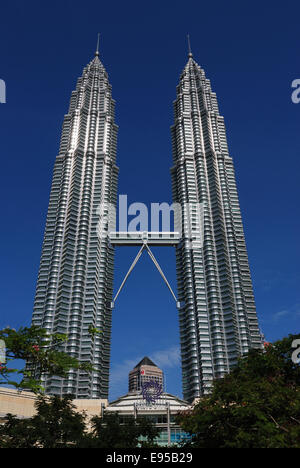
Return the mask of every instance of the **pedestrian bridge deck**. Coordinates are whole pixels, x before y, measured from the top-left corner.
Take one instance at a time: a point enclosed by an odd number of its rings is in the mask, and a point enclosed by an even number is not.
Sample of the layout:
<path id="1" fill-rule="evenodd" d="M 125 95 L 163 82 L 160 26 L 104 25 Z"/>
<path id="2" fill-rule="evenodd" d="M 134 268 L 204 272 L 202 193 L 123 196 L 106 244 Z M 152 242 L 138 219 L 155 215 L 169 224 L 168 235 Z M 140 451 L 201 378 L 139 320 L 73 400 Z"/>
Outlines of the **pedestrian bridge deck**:
<path id="1" fill-rule="evenodd" d="M 151 246 L 173 246 L 177 245 L 180 241 L 181 237 L 179 232 L 140 232 L 124 232 L 120 231 L 118 232 L 110 232 L 109 237 L 111 244 L 117 246 L 130 246 L 128 245 L 137 246 L 145 244 Z"/>

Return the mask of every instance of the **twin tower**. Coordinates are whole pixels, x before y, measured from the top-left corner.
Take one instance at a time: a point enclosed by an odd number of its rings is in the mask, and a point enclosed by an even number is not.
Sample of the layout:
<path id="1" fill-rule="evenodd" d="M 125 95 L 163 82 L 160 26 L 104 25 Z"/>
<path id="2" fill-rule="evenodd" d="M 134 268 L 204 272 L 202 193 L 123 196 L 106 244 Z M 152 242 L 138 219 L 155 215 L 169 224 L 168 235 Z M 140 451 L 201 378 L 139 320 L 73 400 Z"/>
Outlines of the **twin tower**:
<path id="1" fill-rule="evenodd" d="M 262 342 L 256 312 L 235 178 L 233 162 L 228 151 L 224 121 L 219 112 L 217 100 L 203 69 L 197 64 L 190 51 L 187 63 L 181 75 L 174 103 L 174 124 L 172 128 L 173 165 L 171 169 L 173 202 L 181 206 L 189 204 L 201 206 L 202 222 L 198 226 L 189 210 L 183 210 L 180 220 L 182 233 L 175 246 L 177 278 L 177 305 L 179 317 L 182 370 L 183 397 L 189 401 L 210 391 L 213 379 L 224 376 L 250 348 L 262 348 Z M 118 168 L 116 164 L 117 136 L 118 128 L 115 122 L 115 106 L 107 73 L 99 58 L 98 49 L 94 58 L 84 69 L 71 96 L 69 109 L 64 119 L 59 152 L 56 158 L 37 284 L 32 324 L 43 327 L 50 333 L 66 333 L 69 339 L 61 349 L 82 361 L 92 363 L 96 370 L 90 374 L 75 370 L 70 371 L 67 378 L 43 376 L 46 393 L 60 395 L 71 392 L 78 398 L 107 398 L 109 385 L 111 326 L 113 288 L 114 246 L 108 235 L 100 235 L 108 226 L 99 227 L 99 206 L 117 206 Z M 190 233 L 202 229 L 202 242 L 191 243 Z M 102 330 L 100 334 L 90 335 L 91 327 Z"/>

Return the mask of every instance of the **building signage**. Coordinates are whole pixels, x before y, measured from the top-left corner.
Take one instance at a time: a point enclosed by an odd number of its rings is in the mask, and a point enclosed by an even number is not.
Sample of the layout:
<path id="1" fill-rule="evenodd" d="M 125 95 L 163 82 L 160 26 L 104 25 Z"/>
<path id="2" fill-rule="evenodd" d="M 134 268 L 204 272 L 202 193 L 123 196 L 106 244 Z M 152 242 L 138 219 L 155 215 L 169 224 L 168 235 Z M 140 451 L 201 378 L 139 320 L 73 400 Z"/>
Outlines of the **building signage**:
<path id="1" fill-rule="evenodd" d="M 149 380 L 149 381 L 143 383 L 142 386 L 142 395 L 144 400 L 149 404 L 155 404 L 158 399 L 159 399 L 163 392 L 162 385 L 157 382 L 157 381 L 153 380 Z"/>

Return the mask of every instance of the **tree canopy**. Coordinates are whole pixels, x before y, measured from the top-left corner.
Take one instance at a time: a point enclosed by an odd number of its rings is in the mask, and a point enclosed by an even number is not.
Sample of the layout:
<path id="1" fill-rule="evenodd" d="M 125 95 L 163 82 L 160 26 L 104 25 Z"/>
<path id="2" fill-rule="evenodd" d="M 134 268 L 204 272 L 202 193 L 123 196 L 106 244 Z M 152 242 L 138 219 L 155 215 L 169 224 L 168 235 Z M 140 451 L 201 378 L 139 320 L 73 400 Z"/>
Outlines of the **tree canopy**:
<path id="1" fill-rule="evenodd" d="M 0 448 L 61 448 L 76 447 L 81 441 L 84 436 L 85 426 L 85 415 L 76 411 L 75 407 L 72 402 L 73 396 L 67 395 L 61 398 L 57 396 L 47 397 L 41 395 L 37 397 L 35 405 L 37 412 L 35 416 L 25 419 L 19 419 L 15 416 L 8 414 L 6 418 L 6 422 L 0 426 Z"/>
<path id="2" fill-rule="evenodd" d="M 147 447 L 155 447 L 154 439 L 159 435 L 159 431 L 147 418 L 141 417 L 134 419 L 134 417 L 126 417 L 125 421 L 116 413 L 107 413 L 102 417 L 96 416 L 91 419 L 92 430 L 90 434 L 85 437 L 84 446 L 88 448 L 126 448 Z M 144 440 L 140 440 L 141 436 Z"/>
<path id="3" fill-rule="evenodd" d="M 188 444 L 194 447 L 205 448 L 300 448 L 300 365 L 292 360 L 293 349 L 292 344 L 295 339 L 299 339 L 300 335 L 288 335 L 290 336 L 267 346 L 264 351 L 251 350 L 248 355 L 240 359 L 237 366 L 227 375 L 223 378 L 215 381 L 211 394 L 202 398 L 193 410 L 178 416 L 178 421 L 184 430 L 192 434 L 192 441 Z"/>
<path id="4" fill-rule="evenodd" d="M 54 375 L 62 377 L 66 377 L 67 373 L 70 369 L 80 369 L 89 372 L 93 370 L 92 364 L 81 362 L 61 350 L 64 343 L 68 339 L 67 335 L 55 333 L 50 334 L 44 329 L 34 326 L 30 327 L 23 327 L 17 330 L 7 327 L 4 329 L 0 330 L 0 339 L 5 343 L 5 362 L 0 362 L 0 385 L 11 385 L 19 389 L 26 389 L 38 393 L 43 391 L 40 378 L 42 374 Z M 29 363 L 21 369 L 17 369 L 9 367 L 9 363 L 19 359 Z M 90 333 L 93 337 L 95 333 L 100 333 L 96 330 L 91 328 Z"/>
<path id="5" fill-rule="evenodd" d="M 37 411 L 36 415 L 30 418 L 21 420 L 11 414 L 7 415 L 5 424 L 0 425 L 0 448 L 134 448 L 139 446 L 150 447 L 155 447 L 154 439 L 160 431 L 145 418 L 127 418 L 126 423 L 122 422 L 118 414 L 106 414 L 102 417 L 94 416 L 89 422 L 85 412 L 78 412 L 72 401 L 73 397 L 69 395 L 47 397 L 41 395 L 37 397 L 35 406 Z M 139 437 L 143 437 L 144 441 L 139 441 Z"/>

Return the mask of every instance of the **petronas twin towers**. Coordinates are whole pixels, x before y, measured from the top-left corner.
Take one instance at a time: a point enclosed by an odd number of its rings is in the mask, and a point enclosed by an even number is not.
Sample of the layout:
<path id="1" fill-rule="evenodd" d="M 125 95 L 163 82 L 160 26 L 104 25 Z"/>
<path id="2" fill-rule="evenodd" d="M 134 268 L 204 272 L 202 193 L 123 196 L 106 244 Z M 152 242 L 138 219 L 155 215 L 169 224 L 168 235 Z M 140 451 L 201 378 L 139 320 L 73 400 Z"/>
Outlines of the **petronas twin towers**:
<path id="1" fill-rule="evenodd" d="M 32 324 L 45 328 L 50 333 L 67 333 L 69 338 L 63 350 L 82 361 L 92 363 L 95 371 L 90 374 L 79 371 L 70 371 L 67 378 L 43 376 L 46 392 L 50 394 L 72 393 L 78 398 L 108 398 L 113 287 L 114 248 L 105 232 L 108 225 L 99 223 L 99 206 L 117 206 L 118 169 L 116 165 L 117 133 L 118 128 L 114 121 L 114 103 L 106 70 L 100 62 L 98 49 L 94 58 L 84 69 L 71 96 L 69 110 L 64 119 L 59 153 L 56 159 L 38 277 Z M 183 396 L 189 401 L 209 392 L 213 379 L 223 376 L 237 362 L 237 358 L 253 348 L 261 348 L 262 344 L 256 313 L 232 159 L 228 153 L 224 121 L 219 113 L 217 99 L 203 70 L 194 60 L 190 51 L 187 63 L 180 78 L 174 107 L 175 121 L 172 128 L 173 164 L 171 169 L 173 201 L 181 205 L 192 203 L 201 204 L 203 213 L 203 242 L 191 244 L 186 225 L 195 231 L 194 219 L 184 211 L 181 219 L 183 235 L 176 247 L 177 288 L 182 364 Z M 101 329 L 101 334 L 89 334 L 90 327 Z"/>

